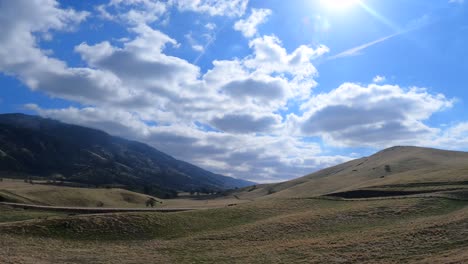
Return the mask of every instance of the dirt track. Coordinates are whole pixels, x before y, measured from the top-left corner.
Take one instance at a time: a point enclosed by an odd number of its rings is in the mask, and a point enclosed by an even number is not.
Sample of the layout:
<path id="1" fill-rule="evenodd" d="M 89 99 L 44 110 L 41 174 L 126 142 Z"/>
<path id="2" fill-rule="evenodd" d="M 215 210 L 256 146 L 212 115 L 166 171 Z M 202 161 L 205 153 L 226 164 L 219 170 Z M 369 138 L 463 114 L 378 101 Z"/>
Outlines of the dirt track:
<path id="1" fill-rule="evenodd" d="M 73 207 L 51 206 L 35 205 L 18 203 L 0 202 L 0 205 L 5 205 L 18 208 L 31 209 L 45 210 L 52 211 L 58 211 L 74 213 L 104 213 L 125 212 L 175 212 L 197 210 L 193 208 L 113 208 L 91 207 Z"/>

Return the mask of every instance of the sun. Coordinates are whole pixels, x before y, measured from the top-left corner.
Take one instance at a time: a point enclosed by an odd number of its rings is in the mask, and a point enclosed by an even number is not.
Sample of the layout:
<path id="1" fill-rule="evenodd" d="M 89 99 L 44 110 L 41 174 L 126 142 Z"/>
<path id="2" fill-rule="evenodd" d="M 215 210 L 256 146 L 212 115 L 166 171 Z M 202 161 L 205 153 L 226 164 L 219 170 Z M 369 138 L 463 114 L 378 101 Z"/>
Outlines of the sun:
<path id="1" fill-rule="evenodd" d="M 359 4 L 360 0 L 321 0 L 321 4 L 328 9 L 335 10 L 346 10 L 358 4 Z"/>

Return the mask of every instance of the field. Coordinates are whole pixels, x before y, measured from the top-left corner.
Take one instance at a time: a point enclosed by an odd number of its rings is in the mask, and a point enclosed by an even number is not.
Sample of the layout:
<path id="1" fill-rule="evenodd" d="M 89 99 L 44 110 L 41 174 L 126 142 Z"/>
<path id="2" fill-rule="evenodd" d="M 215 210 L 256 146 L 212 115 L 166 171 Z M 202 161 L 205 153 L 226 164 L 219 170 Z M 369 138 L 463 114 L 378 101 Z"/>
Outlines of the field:
<path id="1" fill-rule="evenodd" d="M 98 214 L 84 214 L 56 211 L 23 210 L 0 205 L 0 263 L 409 263 L 468 263 L 468 154 L 416 148 L 391 148 L 370 157 L 352 161 L 288 182 L 252 186 L 230 192 L 225 196 L 183 196 L 177 199 L 161 200 L 160 208 L 191 208 L 191 211 L 163 213 L 159 212 L 125 212 Z M 104 203 L 103 207 L 142 208 L 148 196 L 119 189 L 85 189 L 24 183 L 7 179 L 0 183 L 0 195 L 6 199 L 36 204 L 95 207 L 97 203 Z"/>
<path id="2" fill-rule="evenodd" d="M 223 263 L 282 263 L 286 262 L 303 263 L 344 262 L 410 262 L 428 263 L 452 261 L 456 263 L 468 260 L 468 202 L 441 198 L 412 197 L 408 198 L 354 201 L 319 199 L 272 199 L 243 204 L 232 207 L 175 213 L 124 213 L 93 215 L 55 216 L 33 220 L 0 224 L 0 263 Z"/>
<path id="3" fill-rule="evenodd" d="M 34 184 L 26 183 L 20 180 L 4 178 L 0 183 L 0 200 L 29 204 L 57 206 L 84 207 L 123 208 L 142 208 L 147 207 L 145 203 L 150 196 L 117 188 L 105 189 L 107 188 L 87 188 L 65 187 L 52 185 Z M 237 204 L 250 201 L 246 199 L 238 199 L 231 195 L 224 197 L 219 197 L 215 199 L 206 196 L 194 197 L 190 198 L 186 196 L 175 199 L 157 199 L 160 203 L 155 204 L 157 208 L 205 208 L 224 207 L 230 204 Z"/>

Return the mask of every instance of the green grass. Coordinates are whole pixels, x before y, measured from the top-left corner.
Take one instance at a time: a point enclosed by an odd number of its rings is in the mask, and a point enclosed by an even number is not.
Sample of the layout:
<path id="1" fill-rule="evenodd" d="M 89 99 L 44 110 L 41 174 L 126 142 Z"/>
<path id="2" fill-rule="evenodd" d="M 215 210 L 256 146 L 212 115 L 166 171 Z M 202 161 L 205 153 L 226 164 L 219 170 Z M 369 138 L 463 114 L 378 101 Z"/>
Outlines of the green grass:
<path id="1" fill-rule="evenodd" d="M 51 262 L 84 263 L 88 262 L 110 263 L 117 258 L 122 262 L 181 263 L 317 263 L 347 261 L 352 262 L 405 262 L 446 256 L 451 251 L 457 259 L 466 260 L 462 252 L 468 249 L 468 202 L 437 198 L 410 198 L 404 199 L 370 200 L 354 201 L 314 199 L 270 199 L 224 208 L 174 213 L 126 213 L 57 217 L 26 222 L 0 225 L 0 243 L 9 246 L 8 252 L 0 247 L 0 255 L 24 261 L 22 254 L 29 251 L 36 261 Z"/>
<path id="2" fill-rule="evenodd" d="M 56 212 L 52 212 L 33 210 L 27 210 L 11 208 L 9 207 L 0 205 L 0 223 L 4 223 L 11 222 L 28 220 L 35 219 L 46 219 L 50 217 L 60 216 L 64 216 L 65 214 L 64 213 Z"/>

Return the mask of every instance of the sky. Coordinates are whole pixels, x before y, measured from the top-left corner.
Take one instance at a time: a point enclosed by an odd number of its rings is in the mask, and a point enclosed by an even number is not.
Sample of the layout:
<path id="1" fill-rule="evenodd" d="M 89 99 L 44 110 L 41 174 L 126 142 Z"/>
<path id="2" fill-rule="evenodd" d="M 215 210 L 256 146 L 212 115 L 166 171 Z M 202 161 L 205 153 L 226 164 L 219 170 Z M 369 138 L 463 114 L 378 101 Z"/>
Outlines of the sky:
<path id="1" fill-rule="evenodd" d="M 261 183 L 288 180 L 395 145 L 410 145 L 468 151 L 468 4 L 463 0 L 294 0 L 288 1 L 222 0 L 101 0 L 97 1 L 49 0 L 0 0 L 0 113 L 22 112 L 100 129 L 114 135 L 146 143 L 168 154 L 214 172 Z"/>

